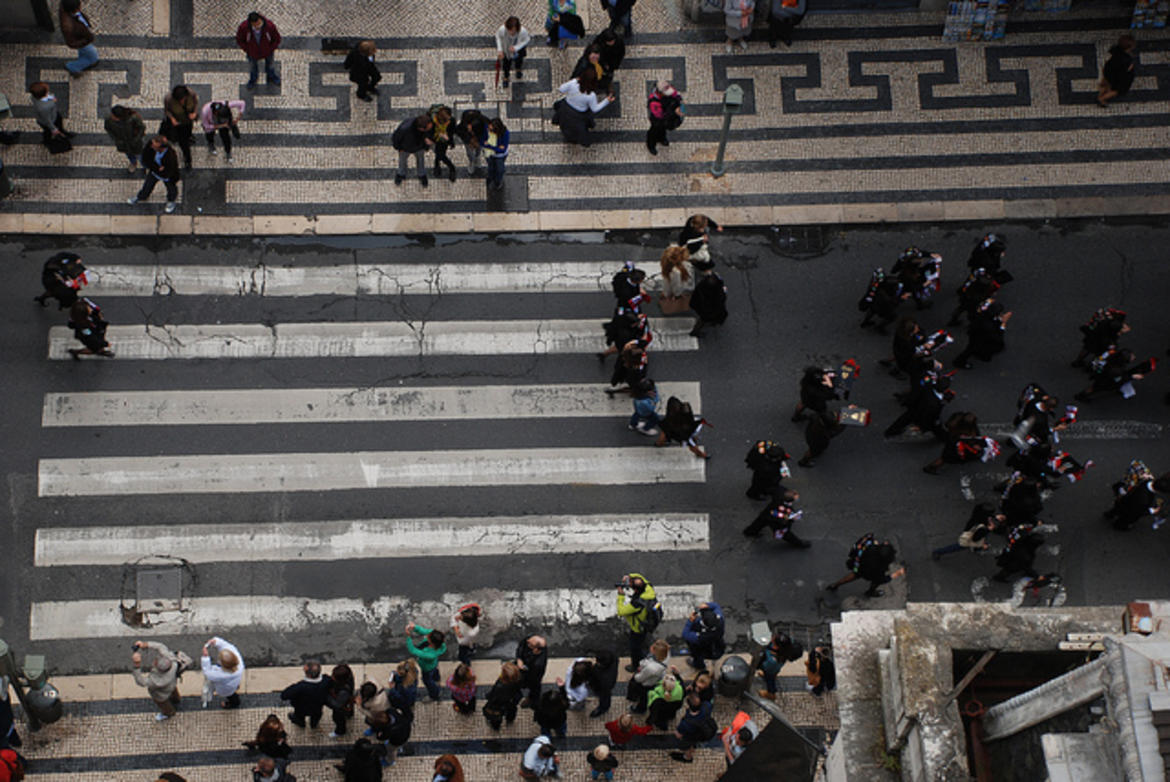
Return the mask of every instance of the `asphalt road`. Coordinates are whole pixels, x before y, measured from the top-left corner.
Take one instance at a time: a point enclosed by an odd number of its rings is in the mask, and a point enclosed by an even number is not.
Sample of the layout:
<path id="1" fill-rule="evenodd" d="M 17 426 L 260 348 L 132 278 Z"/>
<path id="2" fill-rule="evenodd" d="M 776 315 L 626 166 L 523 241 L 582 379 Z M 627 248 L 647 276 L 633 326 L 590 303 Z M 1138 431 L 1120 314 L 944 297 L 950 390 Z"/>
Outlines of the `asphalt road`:
<path id="1" fill-rule="evenodd" d="M 1082 223 L 832 229 L 796 232 L 730 231 L 716 235 L 711 248 L 729 289 L 731 318 L 694 352 L 652 353 L 650 374 L 655 380 L 700 382 L 710 459 L 704 483 L 387 489 L 182 495 L 38 497 L 38 459 L 195 454 L 649 446 L 620 420 L 585 418 L 427 422 L 42 428 L 41 411 L 45 393 L 95 390 L 598 383 L 609 378 L 591 355 L 80 362 L 46 360 L 47 330 L 66 321 L 63 313 L 35 306 L 40 266 L 52 252 L 72 247 L 94 268 L 107 264 L 249 264 L 292 265 L 440 263 L 530 262 L 634 258 L 654 270 L 666 234 L 229 240 L 3 238 L 6 412 L 2 422 L 4 567 L 0 573 L 0 634 L 20 652 L 44 652 L 59 673 L 122 669 L 126 639 L 28 640 L 30 602 L 118 599 L 133 589 L 132 570 L 121 566 L 33 567 L 37 528 L 222 523 L 257 524 L 349 519 L 592 513 L 709 513 L 710 549 L 675 552 L 646 550 L 632 534 L 621 551 L 566 554 L 416 557 L 316 563 L 290 561 L 198 564 L 186 571 L 186 596 L 289 595 L 369 601 L 391 594 L 422 602 L 450 593 L 491 597 L 533 590 L 610 587 L 624 572 L 640 571 L 659 584 L 711 584 L 742 649 L 750 622 L 768 619 L 817 633 L 845 607 L 915 601 L 1001 600 L 1011 596 L 1008 585 L 988 585 L 992 558 L 960 554 L 932 563 L 929 550 L 955 540 L 974 500 L 990 498 L 1003 463 L 948 468 L 937 478 L 920 472 L 940 448 L 928 438 L 885 441 L 881 431 L 900 411 L 892 396 L 901 386 L 878 366 L 891 340 L 860 329 L 856 305 L 874 265 L 888 265 L 910 243 L 944 254 L 943 291 L 936 306 L 918 317 L 927 329 L 941 326 L 949 314 L 971 245 L 988 229 L 1007 235 L 1006 265 L 1016 277 L 1000 297 L 1013 313 L 1004 354 L 955 377 L 953 410 L 973 410 L 983 422 L 1010 422 L 1020 388 L 1034 380 L 1069 401 L 1086 377 L 1068 365 L 1079 348 L 1078 326 L 1100 305 L 1127 309 L 1133 329 L 1125 343 L 1142 357 L 1166 355 L 1169 272 L 1163 256 L 1170 234 L 1166 225 Z M 1068 603 L 1112 603 L 1167 593 L 1167 531 L 1114 532 L 1099 519 L 1129 459 L 1142 457 L 1157 473 L 1170 469 L 1170 447 L 1160 428 L 1170 424 L 1170 377 L 1161 370 L 1140 384 L 1136 399 L 1106 398 L 1081 407 L 1082 421 L 1105 439 L 1067 439 L 1072 454 L 1096 462 L 1085 481 L 1054 493 L 1043 515 L 1059 526 L 1038 566 L 1063 574 Z M 439 296 L 187 296 L 181 295 L 110 299 L 102 303 L 111 323 L 256 323 L 596 318 L 599 330 L 612 305 L 609 293 L 451 294 Z M 811 470 L 791 463 L 804 517 L 795 530 L 814 544 L 808 551 L 739 534 L 761 505 L 744 497 L 749 477 L 742 456 L 757 438 L 778 439 L 797 457 L 803 450 L 801 427 L 789 421 L 802 367 L 834 364 L 855 357 L 863 368 L 852 399 L 874 411 L 871 427 L 846 431 Z M 356 660 L 392 658 L 402 653 L 402 635 L 355 624 L 316 624 L 287 632 L 231 631 L 250 663 L 287 663 L 309 653 Z M 864 603 L 855 584 L 832 596 L 822 587 L 841 576 L 848 546 L 867 530 L 892 538 L 910 572 L 905 587 Z M 501 654 L 526 632 L 545 631 L 558 655 L 619 640 L 620 627 L 613 621 L 556 627 L 493 627 L 494 651 Z M 203 638 L 162 637 L 195 653 Z M 1143 422 L 1136 439 L 1108 421 Z"/>

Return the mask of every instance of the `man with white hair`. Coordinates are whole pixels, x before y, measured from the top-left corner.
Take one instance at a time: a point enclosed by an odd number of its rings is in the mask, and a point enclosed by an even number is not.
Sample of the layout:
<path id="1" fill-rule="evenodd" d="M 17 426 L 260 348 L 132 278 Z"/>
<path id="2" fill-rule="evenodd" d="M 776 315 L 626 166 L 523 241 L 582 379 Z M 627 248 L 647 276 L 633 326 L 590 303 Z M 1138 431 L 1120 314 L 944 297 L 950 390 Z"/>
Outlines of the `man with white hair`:
<path id="1" fill-rule="evenodd" d="M 137 684 L 146 688 L 151 698 L 159 709 L 154 718 L 159 721 L 167 720 L 174 715 L 181 696 L 177 688 L 178 665 L 172 652 L 163 643 L 140 641 L 133 643 L 132 664 L 132 675 Z"/>
<path id="2" fill-rule="evenodd" d="M 220 704 L 223 709 L 234 709 L 240 707 L 240 699 L 238 689 L 242 681 L 245 665 L 238 649 L 230 643 L 219 637 L 213 637 L 202 647 L 201 666 L 206 682 L 205 687 L 210 687 L 210 695 L 224 697 Z"/>

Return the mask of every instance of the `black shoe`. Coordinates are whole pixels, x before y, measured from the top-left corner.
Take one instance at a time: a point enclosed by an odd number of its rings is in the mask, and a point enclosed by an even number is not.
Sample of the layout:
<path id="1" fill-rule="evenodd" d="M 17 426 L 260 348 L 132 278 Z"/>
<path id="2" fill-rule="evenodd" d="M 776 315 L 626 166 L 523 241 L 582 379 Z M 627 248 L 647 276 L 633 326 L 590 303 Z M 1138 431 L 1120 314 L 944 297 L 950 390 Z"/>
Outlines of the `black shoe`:
<path id="1" fill-rule="evenodd" d="M 600 706 L 591 711 L 588 716 L 592 718 L 597 718 L 602 716 L 607 710 L 603 710 Z"/>
<path id="2" fill-rule="evenodd" d="M 376 94 L 380 94 L 379 89 L 375 86 L 369 86 L 368 91 L 373 93 Z"/>
<path id="3" fill-rule="evenodd" d="M 769 43 L 770 48 L 776 48 L 777 44 L 777 40 L 775 39 L 770 39 L 768 43 Z"/>
<path id="4" fill-rule="evenodd" d="M 81 354 L 79 349 L 69 349 L 68 352 L 75 361 L 80 361 L 80 356 Z"/>
<path id="5" fill-rule="evenodd" d="M 802 467 L 810 468 L 815 466 L 815 460 L 802 458 L 802 459 L 798 461 L 798 465 Z"/>
<path id="6" fill-rule="evenodd" d="M 270 84 L 279 86 L 281 83 L 281 78 L 275 73 L 266 75 L 266 84 Z"/>
<path id="7" fill-rule="evenodd" d="M 746 529 L 742 533 L 745 537 L 754 538 L 760 537 L 761 533 L 759 532 L 751 532 Z"/>
<path id="8" fill-rule="evenodd" d="M 419 179 L 421 186 L 425 188 L 428 187 L 428 179 L 426 175 L 422 175 Z"/>
<path id="9" fill-rule="evenodd" d="M 648 144 L 647 143 L 647 148 L 651 155 L 657 155 L 657 150 L 655 146 Z"/>
<path id="10" fill-rule="evenodd" d="M 34 297 L 34 300 L 40 303 L 42 307 L 47 307 L 48 303 L 45 295 L 41 295 L 43 296 L 38 296 Z"/>
<path id="11" fill-rule="evenodd" d="M 760 494 L 749 491 L 745 492 L 745 496 L 753 500 L 762 500 L 766 498 L 765 496 Z"/>
<path id="12" fill-rule="evenodd" d="M 455 169 L 451 169 L 450 173 L 449 174 L 449 178 L 451 182 L 455 182 L 457 177 Z"/>
<path id="13" fill-rule="evenodd" d="M 508 77 L 505 77 L 502 82 L 502 87 L 505 88 L 509 87 L 510 81 Z"/>
<path id="14" fill-rule="evenodd" d="M 884 591 L 880 589 L 873 589 L 865 592 L 864 595 L 866 597 L 879 597 L 884 595 Z"/>
<path id="15" fill-rule="evenodd" d="M 523 76 L 522 71 L 518 69 L 517 69 L 515 73 L 515 77 L 517 81 L 522 80 Z"/>
<path id="16" fill-rule="evenodd" d="M 679 751 L 673 751 L 669 753 L 671 759 L 679 762 L 688 763 L 692 763 L 693 759 L 687 757 L 683 752 Z"/>
<path id="17" fill-rule="evenodd" d="M 293 713 L 289 713 L 288 717 L 290 722 L 295 725 L 302 728 L 306 727 L 305 721 L 295 719 Z"/>
<path id="18" fill-rule="evenodd" d="M 660 142 L 662 146 L 670 147 L 670 143 L 668 139 L 665 138 Z"/>
<path id="19" fill-rule="evenodd" d="M 401 175 L 395 174 L 394 184 L 400 186 L 404 180 L 404 177 Z"/>
<path id="20" fill-rule="evenodd" d="M 637 670 L 637 666 L 632 663 L 625 666 L 625 671 L 633 673 Z"/>
<path id="21" fill-rule="evenodd" d="M 370 95 L 359 92 L 356 97 L 361 100 L 372 103 L 373 99 Z"/>

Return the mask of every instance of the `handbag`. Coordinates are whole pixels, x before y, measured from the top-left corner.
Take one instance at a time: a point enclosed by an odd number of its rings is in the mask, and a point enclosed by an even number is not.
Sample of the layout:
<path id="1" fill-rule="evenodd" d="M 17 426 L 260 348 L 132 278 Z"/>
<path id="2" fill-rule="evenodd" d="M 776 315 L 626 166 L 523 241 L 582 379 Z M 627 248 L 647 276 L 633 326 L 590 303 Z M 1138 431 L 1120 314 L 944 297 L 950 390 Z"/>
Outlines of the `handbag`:
<path id="1" fill-rule="evenodd" d="M 63 135 L 59 135 L 55 134 L 50 136 L 45 145 L 51 154 L 59 154 L 70 151 L 73 147 L 69 138 Z"/>

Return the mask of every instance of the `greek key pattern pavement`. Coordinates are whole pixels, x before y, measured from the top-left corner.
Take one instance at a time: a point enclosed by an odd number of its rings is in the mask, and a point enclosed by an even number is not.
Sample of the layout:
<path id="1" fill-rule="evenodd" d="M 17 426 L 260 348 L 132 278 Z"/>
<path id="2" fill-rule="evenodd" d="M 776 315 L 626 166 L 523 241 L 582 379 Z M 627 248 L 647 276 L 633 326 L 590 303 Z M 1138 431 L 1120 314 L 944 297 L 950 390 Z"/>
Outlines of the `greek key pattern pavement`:
<path id="1" fill-rule="evenodd" d="M 358 1 L 325 16 L 317 4 L 291 3 L 272 13 L 286 39 L 276 58 L 283 83 L 245 90 L 248 65 L 230 37 L 251 6 L 224 0 L 156 0 L 155 6 L 98 0 L 87 5 L 98 25 L 101 63 L 75 80 L 63 68 L 69 54 L 56 33 L 6 32 L 0 87 L 14 106 L 5 128 L 26 131 L 2 156 L 18 187 L 0 212 L 88 215 L 154 215 L 162 204 L 124 205 L 138 187 L 101 127 L 115 102 L 139 109 L 151 131 L 162 120 L 162 97 L 172 84 L 185 83 L 206 99 L 243 99 L 247 105 L 233 164 L 210 155 L 196 133 L 193 171 L 184 178 L 182 214 L 220 216 L 464 213 L 848 204 L 1160 196 L 1170 193 L 1165 129 L 1170 123 L 1170 37 L 1143 30 L 1135 88 L 1105 110 L 1095 105 L 1096 83 L 1108 46 L 1127 25 L 1126 17 L 1030 14 L 1013 17 L 1003 42 L 948 44 L 941 40 L 941 18 L 919 13 L 877 16 L 813 15 L 798 29 L 793 47 L 768 48 L 762 18 L 747 52 L 725 53 L 720 20 L 691 23 L 669 0 L 641 0 L 634 18 L 635 37 L 615 81 L 616 102 L 599 115 L 592 148 L 567 146 L 550 120 L 552 104 L 582 50 L 579 40 L 564 51 L 544 47 L 542 3 L 487 3 L 446 13 Z M 389 137 L 397 123 L 437 102 L 501 116 L 513 132 L 505 196 L 487 199 L 482 177 L 435 181 L 425 190 L 412 178 L 397 188 L 392 181 L 397 158 Z M 375 104 L 358 102 L 337 54 L 322 52 L 321 36 L 374 37 L 384 78 Z M 687 97 L 687 120 L 655 157 L 646 150 L 644 97 L 656 80 L 669 78 Z M 495 85 L 493 29 L 506 13 L 518 13 L 534 35 L 523 78 L 506 89 Z M 75 140 L 72 152 L 52 157 L 40 142 L 24 86 L 37 79 L 49 82 Z M 725 177 L 710 176 L 723 122 L 722 93 L 733 82 L 744 88 L 744 107 L 732 121 Z M 601 12 L 592 7 L 583 10 L 590 32 L 601 29 Z"/>

